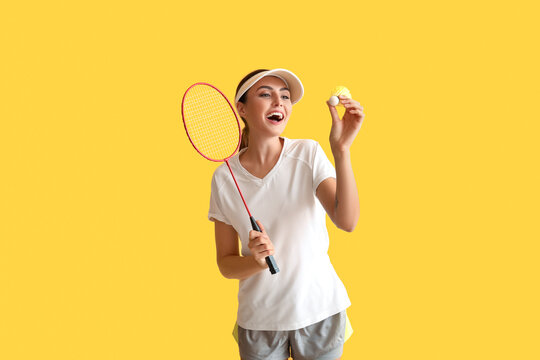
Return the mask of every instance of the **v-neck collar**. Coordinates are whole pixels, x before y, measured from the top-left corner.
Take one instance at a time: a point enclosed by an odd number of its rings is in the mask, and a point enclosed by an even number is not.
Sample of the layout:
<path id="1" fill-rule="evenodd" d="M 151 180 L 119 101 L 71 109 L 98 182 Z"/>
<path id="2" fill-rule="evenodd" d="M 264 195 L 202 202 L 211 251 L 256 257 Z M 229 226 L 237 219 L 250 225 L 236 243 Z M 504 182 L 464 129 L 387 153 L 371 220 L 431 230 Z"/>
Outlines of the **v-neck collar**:
<path id="1" fill-rule="evenodd" d="M 257 177 L 249 172 L 248 170 L 243 167 L 239 159 L 241 153 L 243 153 L 247 148 L 242 149 L 234 158 L 235 162 L 240 169 L 242 173 L 250 179 L 255 181 L 259 183 L 264 183 L 273 176 L 273 175 L 277 170 L 281 163 L 284 153 L 290 139 L 284 137 L 280 137 L 284 142 L 277 162 L 267 174 L 262 178 Z"/>

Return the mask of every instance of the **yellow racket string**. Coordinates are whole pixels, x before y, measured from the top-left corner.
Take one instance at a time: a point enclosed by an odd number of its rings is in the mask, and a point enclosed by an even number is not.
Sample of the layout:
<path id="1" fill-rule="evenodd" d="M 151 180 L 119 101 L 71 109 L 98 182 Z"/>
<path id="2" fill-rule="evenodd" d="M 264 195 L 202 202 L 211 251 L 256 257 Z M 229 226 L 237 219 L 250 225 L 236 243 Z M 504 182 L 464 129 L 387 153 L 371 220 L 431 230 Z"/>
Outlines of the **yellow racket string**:
<path id="1" fill-rule="evenodd" d="M 207 85 L 200 84 L 191 88 L 185 96 L 183 108 L 185 125 L 190 138 L 196 148 L 205 156 L 214 160 L 222 160 L 227 158 L 234 154 L 239 142 L 239 125 L 234 113 L 226 99 L 215 89 Z"/>

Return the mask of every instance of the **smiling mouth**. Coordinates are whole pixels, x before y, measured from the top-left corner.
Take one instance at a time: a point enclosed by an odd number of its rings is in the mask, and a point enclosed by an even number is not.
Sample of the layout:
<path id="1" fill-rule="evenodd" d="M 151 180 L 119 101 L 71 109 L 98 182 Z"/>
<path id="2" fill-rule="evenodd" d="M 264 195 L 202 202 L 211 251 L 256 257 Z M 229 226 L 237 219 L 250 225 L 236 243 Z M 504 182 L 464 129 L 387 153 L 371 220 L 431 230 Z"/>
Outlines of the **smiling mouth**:
<path id="1" fill-rule="evenodd" d="M 266 116 L 267 119 L 275 123 L 279 123 L 280 122 L 284 119 L 284 115 L 282 113 L 278 112 L 272 112 Z"/>

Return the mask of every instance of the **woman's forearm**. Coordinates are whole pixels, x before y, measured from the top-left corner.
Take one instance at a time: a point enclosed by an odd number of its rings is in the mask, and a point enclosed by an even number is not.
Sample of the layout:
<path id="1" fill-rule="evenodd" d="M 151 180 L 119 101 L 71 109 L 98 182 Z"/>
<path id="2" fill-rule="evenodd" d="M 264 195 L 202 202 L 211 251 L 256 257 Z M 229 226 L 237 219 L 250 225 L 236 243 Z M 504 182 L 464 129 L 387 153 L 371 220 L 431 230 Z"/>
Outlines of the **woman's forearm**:
<path id="1" fill-rule="evenodd" d="M 229 279 L 240 279 L 240 280 L 248 278 L 264 269 L 260 264 L 256 262 L 253 256 L 228 255 L 218 259 L 218 266 L 223 276 Z"/>
<path id="2" fill-rule="evenodd" d="M 349 148 L 344 150 L 337 150 L 333 151 L 336 171 L 336 191 L 335 214 L 335 223 L 339 228 L 349 232 L 354 230 L 359 218 L 360 210 L 358 191 L 357 188 L 352 167 Z"/>

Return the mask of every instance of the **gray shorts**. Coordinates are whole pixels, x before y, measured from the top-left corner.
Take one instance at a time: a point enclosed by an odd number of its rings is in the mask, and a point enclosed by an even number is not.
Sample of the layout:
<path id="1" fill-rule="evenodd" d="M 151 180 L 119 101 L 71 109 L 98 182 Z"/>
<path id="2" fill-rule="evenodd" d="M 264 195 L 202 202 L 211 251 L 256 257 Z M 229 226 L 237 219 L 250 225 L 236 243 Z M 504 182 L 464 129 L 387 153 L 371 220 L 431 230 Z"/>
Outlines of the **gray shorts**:
<path id="1" fill-rule="evenodd" d="M 287 331 L 264 331 L 243 329 L 238 325 L 238 342 L 240 353 L 241 360 L 285 360 L 291 357 L 295 360 L 334 360 L 340 358 L 343 352 L 343 348 L 346 322 L 346 311 L 342 311 L 319 322 L 300 329 Z"/>

